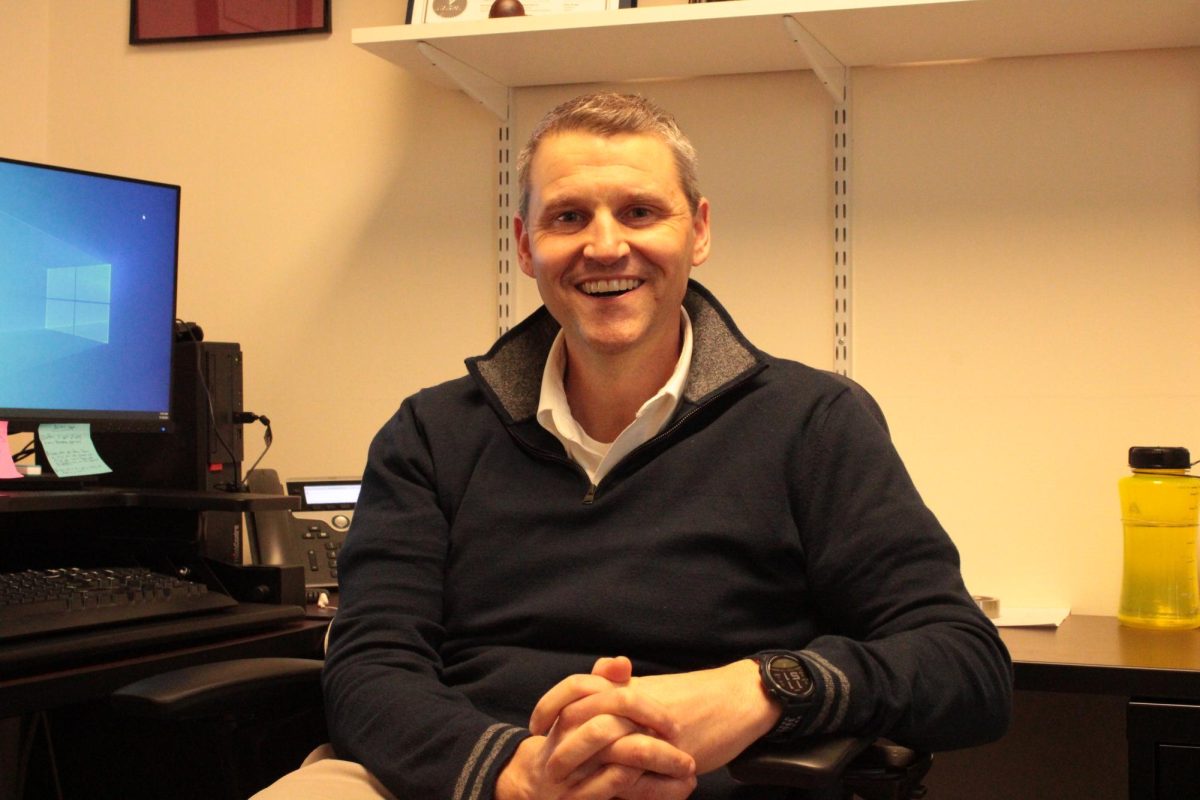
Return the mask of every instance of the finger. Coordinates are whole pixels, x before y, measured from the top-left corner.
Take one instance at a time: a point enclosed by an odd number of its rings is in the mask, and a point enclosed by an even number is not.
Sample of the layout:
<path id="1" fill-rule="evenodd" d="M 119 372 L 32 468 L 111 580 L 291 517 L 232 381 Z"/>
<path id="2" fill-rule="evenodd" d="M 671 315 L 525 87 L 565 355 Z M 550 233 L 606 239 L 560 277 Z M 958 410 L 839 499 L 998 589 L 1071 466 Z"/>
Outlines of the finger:
<path id="1" fill-rule="evenodd" d="M 694 775 L 686 778 L 675 778 L 649 773 L 644 773 L 636 779 L 632 785 L 617 796 L 617 800 L 684 800 L 692 795 L 697 785 L 697 781 Z"/>
<path id="2" fill-rule="evenodd" d="M 636 733 L 621 738 L 599 752 L 561 779 L 552 774 L 556 783 L 571 785 L 579 783 L 604 766 L 614 764 L 628 767 L 640 771 L 651 772 L 675 779 L 684 780 L 696 774 L 696 762 L 691 755 L 654 737 Z"/>
<path id="3" fill-rule="evenodd" d="M 545 766 L 547 774 L 556 782 L 574 784 L 604 764 L 619 764 L 644 771 L 650 771 L 677 778 L 684 778 L 695 773 L 696 763 L 692 756 L 671 744 L 635 728 L 624 718 L 598 717 L 556 742 Z"/>
<path id="4" fill-rule="evenodd" d="M 636 768 L 649 773 L 655 773 L 669 778 L 684 779 L 695 775 L 696 764 L 693 756 L 656 737 L 640 733 L 633 733 L 620 738 L 599 753 L 600 760 L 605 763 L 614 763 Z"/>
<path id="5" fill-rule="evenodd" d="M 595 675 L 577 675 L 568 676 L 549 690 L 537 703 L 531 715 L 529 726 L 530 731 L 536 735 L 545 735 L 565 707 L 585 697 L 612 689 L 614 684 L 605 678 Z"/>
<path id="6" fill-rule="evenodd" d="M 621 765 L 603 765 L 570 788 L 562 796 L 562 800 L 613 800 L 636 787 L 641 774 L 635 769 Z"/>
<path id="7" fill-rule="evenodd" d="M 678 723 L 667 707 L 644 692 L 628 686 L 583 696 L 558 711 L 558 723 L 568 729 L 580 726 L 593 717 L 604 715 L 623 717 L 669 741 L 675 739 L 679 732 Z"/>
<path id="8" fill-rule="evenodd" d="M 621 765 L 606 765 L 567 792 L 565 798 L 572 800 L 684 800 L 695 791 L 696 777 L 677 779 L 643 772 Z"/>
<path id="9" fill-rule="evenodd" d="M 626 683 L 632 678 L 633 668 L 632 662 L 627 657 L 620 656 L 610 658 L 606 657 L 598 659 L 593 668 L 591 674 L 605 678 L 615 683 Z"/>
<path id="10" fill-rule="evenodd" d="M 603 715 L 588 720 L 581 726 L 566 731 L 556 726 L 550 738 L 551 746 L 545 765 L 546 772 L 553 782 L 577 782 L 583 777 L 595 771 L 601 761 L 598 755 L 623 737 L 639 731 L 635 724 L 624 718 Z"/>

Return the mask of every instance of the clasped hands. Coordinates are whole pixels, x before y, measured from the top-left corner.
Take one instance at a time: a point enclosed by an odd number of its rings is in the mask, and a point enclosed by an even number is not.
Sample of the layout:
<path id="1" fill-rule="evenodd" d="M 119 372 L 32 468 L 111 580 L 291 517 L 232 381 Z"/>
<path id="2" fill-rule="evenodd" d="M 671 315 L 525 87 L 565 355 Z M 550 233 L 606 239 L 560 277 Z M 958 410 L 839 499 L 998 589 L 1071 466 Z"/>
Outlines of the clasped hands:
<path id="1" fill-rule="evenodd" d="M 697 775 L 722 767 L 773 726 L 780 712 L 762 690 L 755 662 L 745 660 L 714 669 L 660 676 L 634 677 L 629 658 L 599 658 L 589 675 L 570 675 L 546 693 L 534 708 L 529 727 L 534 735 L 523 742 L 498 778 L 496 800 L 681 800 L 694 792 Z"/>

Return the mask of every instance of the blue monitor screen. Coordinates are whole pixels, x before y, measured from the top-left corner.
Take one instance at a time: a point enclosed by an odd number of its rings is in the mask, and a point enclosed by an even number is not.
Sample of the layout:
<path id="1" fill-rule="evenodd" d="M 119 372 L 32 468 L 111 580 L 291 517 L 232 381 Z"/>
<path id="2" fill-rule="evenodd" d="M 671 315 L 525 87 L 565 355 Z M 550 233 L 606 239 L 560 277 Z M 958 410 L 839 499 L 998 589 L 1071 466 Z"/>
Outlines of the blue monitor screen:
<path id="1" fill-rule="evenodd" d="M 169 420 L 172 351 L 175 312 L 180 190 L 177 186 L 0 158 L 0 419 L 12 422 L 87 421 L 109 428 L 151 429 Z"/>

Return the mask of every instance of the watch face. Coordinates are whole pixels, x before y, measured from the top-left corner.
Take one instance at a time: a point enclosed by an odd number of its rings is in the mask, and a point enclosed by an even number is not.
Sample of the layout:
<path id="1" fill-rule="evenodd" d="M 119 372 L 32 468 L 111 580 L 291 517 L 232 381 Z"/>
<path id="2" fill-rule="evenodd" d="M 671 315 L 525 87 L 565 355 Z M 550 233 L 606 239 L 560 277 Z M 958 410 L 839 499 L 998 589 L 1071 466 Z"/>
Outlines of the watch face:
<path id="1" fill-rule="evenodd" d="M 463 12 L 466 8 L 467 0 L 433 0 L 432 9 L 439 17 L 450 18 L 457 16 Z"/>
<path id="2" fill-rule="evenodd" d="M 813 688 L 812 680 L 804 666 L 797 658 L 789 654 L 778 654 L 770 657 L 766 667 L 770 677 L 778 689 L 787 694 L 796 698 L 802 698 L 810 694 Z"/>

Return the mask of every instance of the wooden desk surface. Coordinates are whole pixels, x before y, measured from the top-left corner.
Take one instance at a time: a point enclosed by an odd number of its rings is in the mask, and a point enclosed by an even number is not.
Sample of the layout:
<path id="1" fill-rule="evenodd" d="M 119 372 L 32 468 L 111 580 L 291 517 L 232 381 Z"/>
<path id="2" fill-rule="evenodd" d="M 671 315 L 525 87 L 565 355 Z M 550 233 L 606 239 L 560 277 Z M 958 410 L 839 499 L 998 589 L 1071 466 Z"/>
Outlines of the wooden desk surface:
<path id="1" fill-rule="evenodd" d="M 1200 699 L 1200 630 L 1182 631 L 1154 631 L 1129 628 L 1119 624 L 1115 617 L 1070 615 L 1059 628 L 1001 628 L 1001 636 L 1013 656 L 1016 688 L 1025 690 L 1087 693 L 1191 700 Z"/>

